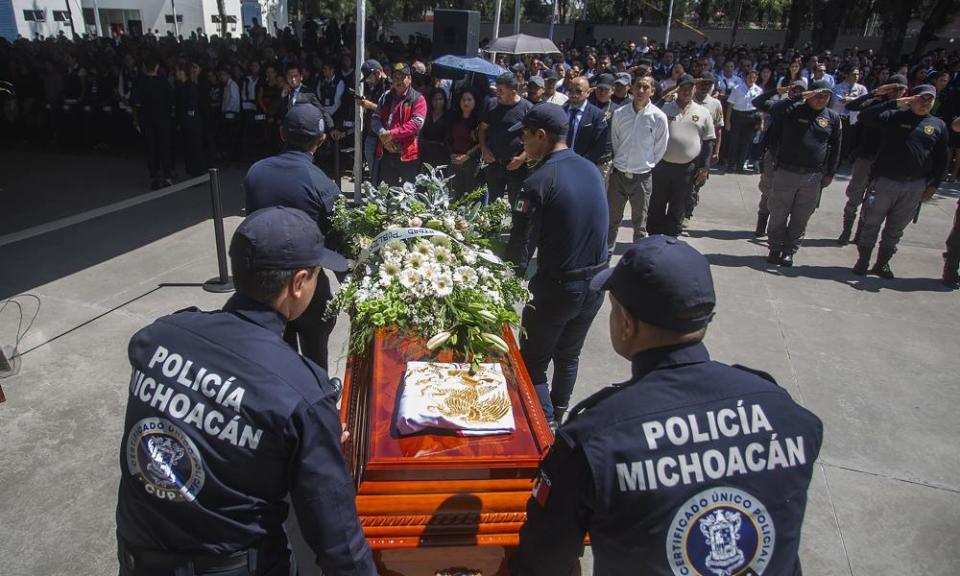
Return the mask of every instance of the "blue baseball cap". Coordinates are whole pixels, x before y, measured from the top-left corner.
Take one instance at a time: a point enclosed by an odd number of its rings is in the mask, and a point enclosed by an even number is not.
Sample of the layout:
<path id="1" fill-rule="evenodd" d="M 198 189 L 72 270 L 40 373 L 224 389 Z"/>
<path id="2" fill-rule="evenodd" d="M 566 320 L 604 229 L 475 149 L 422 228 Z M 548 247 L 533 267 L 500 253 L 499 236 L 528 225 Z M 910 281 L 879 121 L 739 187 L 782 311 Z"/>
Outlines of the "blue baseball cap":
<path id="1" fill-rule="evenodd" d="M 707 326 L 713 317 L 716 298 L 709 262 L 703 255 L 686 243 L 671 236 L 657 235 L 639 240 L 629 248 L 615 267 L 600 272 L 591 280 L 591 289 L 609 291 L 637 320 L 683 334 L 694 332 Z"/>
<path id="2" fill-rule="evenodd" d="M 242 259 L 250 269 L 271 270 L 291 270 L 321 266 L 336 272 L 342 272 L 348 269 L 347 260 L 342 256 L 326 248 L 324 244 L 324 237 L 316 222 L 301 210 L 285 207 L 270 207 L 258 210 L 245 218 L 232 237 L 229 253 L 233 260 Z"/>
<path id="3" fill-rule="evenodd" d="M 549 134 L 560 135 L 565 135 L 568 129 L 569 121 L 567 114 L 559 105 L 549 102 L 545 102 L 535 106 L 526 113 L 522 120 L 510 127 L 509 131 L 514 132 L 518 131 L 525 127 L 533 130 L 542 129 Z"/>
<path id="4" fill-rule="evenodd" d="M 307 136 L 315 137 L 324 133 L 325 126 L 321 110 L 316 106 L 308 102 L 304 102 L 292 106 L 285 116 L 283 122 L 283 127 L 286 132 L 301 134 Z"/>

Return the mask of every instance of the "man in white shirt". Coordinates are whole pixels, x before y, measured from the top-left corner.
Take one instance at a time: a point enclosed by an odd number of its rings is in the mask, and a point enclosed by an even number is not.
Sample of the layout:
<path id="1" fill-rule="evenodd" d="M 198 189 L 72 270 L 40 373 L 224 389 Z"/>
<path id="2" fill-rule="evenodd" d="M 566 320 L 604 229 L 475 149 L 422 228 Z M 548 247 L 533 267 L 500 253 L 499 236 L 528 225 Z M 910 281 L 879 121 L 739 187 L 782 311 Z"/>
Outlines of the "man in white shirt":
<path id="1" fill-rule="evenodd" d="M 230 150 L 230 155 L 235 158 L 240 154 L 240 122 L 241 100 L 239 87 L 226 68 L 222 68 L 219 72 L 219 79 L 223 86 L 222 91 L 221 107 L 222 121 L 220 135 L 223 139 L 224 148 Z"/>
<path id="2" fill-rule="evenodd" d="M 834 97 L 831 102 L 831 107 L 840 115 L 842 125 L 841 140 L 841 162 L 852 160 L 852 154 L 856 146 L 857 135 L 859 131 L 855 128 L 857 112 L 847 110 L 846 104 L 868 93 L 867 87 L 859 83 L 860 71 L 855 66 L 844 70 L 844 80 L 834 85 L 832 92 Z"/>
<path id="3" fill-rule="evenodd" d="M 568 96 L 556 90 L 557 89 L 559 78 L 556 72 L 552 69 L 547 69 L 542 72 L 542 77 L 544 81 L 544 93 L 542 97 L 542 101 L 556 104 L 562 106 L 568 101 Z"/>
<path id="4" fill-rule="evenodd" d="M 633 100 L 631 105 L 621 107 L 613 113 L 611 137 L 614 157 L 612 173 L 609 180 L 607 194 L 610 216 L 610 226 L 608 232 L 608 247 L 611 252 L 616 244 L 617 232 L 624 213 L 626 202 L 630 202 L 634 241 L 647 236 L 647 212 L 652 191 L 652 170 L 663 157 L 668 144 L 668 123 L 666 115 L 650 101 L 654 93 L 654 79 L 649 76 L 639 76 L 632 82 Z"/>
<path id="5" fill-rule="evenodd" d="M 750 70 L 746 75 L 743 84 L 737 86 L 727 100 L 728 114 L 725 123 L 725 129 L 731 134 L 729 152 L 727 159 L 727 172 L 737 171 L 741 173 L 745 171 L 744 164 L 747 159 L 749 148 L 755 137 L 759 122 L 759 113 L 752 103 L 753 99 L 761 95 L 763 91 L 756 83 L 758 75 L 757 70 Z"/>

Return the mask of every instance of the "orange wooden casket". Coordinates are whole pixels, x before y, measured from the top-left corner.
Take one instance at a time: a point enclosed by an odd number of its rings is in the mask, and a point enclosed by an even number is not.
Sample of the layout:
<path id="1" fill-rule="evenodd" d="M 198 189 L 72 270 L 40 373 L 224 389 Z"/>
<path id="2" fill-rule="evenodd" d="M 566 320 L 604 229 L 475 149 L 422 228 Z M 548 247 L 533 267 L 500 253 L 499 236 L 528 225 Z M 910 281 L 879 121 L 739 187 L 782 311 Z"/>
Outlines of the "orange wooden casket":
<path id="1" fill-rule="evenodd" d="M 351 355 L 346 368 L 341 416 L 351 434 L 344 451 L 357 485 L 357 509 L 364 532 L 374 553 L 381 576 L 430 576 L 456 573 L 507 576 L 507 561 L 517 545 L 538 464 L 554 439 L 522 361 L 512 331 L 505 327 L 502 336 L 509 344 L 509 353 L 498 356 L 507 382 L 517 429 L 512 434 L 480 437 L 463 437 L 443 432 L 398 436 L 394 418 L 407 361 L 464 361 L 448 353 L 435 354 L 426 350 L 423 342 L 380 330 L 365 355 Z"/>

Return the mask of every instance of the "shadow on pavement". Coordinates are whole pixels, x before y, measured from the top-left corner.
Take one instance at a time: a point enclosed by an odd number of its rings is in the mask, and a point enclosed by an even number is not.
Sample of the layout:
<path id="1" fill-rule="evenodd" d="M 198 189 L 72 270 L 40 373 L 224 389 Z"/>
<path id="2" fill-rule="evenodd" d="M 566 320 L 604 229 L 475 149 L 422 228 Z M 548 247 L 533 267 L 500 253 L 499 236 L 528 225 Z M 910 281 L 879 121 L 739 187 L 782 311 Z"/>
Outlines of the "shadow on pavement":
<path id="1" fill-rule="evenodd" d="M 719 240 L 754 240 L 754 234 L 752 230 L 691 230 L 686 231 L 689 238 L 707 238 Z"/>

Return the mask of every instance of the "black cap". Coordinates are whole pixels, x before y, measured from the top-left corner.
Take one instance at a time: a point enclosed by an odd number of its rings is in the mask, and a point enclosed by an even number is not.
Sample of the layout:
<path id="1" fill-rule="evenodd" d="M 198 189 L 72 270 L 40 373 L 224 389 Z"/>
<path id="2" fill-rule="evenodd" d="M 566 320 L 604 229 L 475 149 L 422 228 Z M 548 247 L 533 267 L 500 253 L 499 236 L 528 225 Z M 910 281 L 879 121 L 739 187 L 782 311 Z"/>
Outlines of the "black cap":
<path id="1" fill-rule="evenodd" d="M 517 78 L 512 72 L 504 72 L 497 77 L 495 83 L 499 85 L 504 85 L 515 90 L 518 89 L 519 86 Z"/>
<path id="2" fill-rule="evenodd" d="M 614 75 L 605 73 L 597 76 L 596 87 L 599 88 L 612 88 L 615 81 Z"/>
<path id="3" fill-rule="evenodd" d="M 544 87 L 545 83 L 543 78 L 539 76 L 531 76 L 528 80 L 528 85 L 533 84 L 540 88 Z"/>
<path id="4" fill-rule="evenodd" d="M 824 79 L 817 80 L 813 80 L 809 85 L 809 90 L 818 91 L 825 91 L 832 92 L 832 89 L 828 81 Z"/>
<path id="5" fill-rule="evenodd" d="M 324 133 L 324 124 L 323 115 L 320 109 L 316 106 L 307 102 L 293 105 L 285 116 L 283 122 L 283 127 L 286 132 L 300 134 L 312 137 L 318 136 Z"/>
<path id="6" fill-rule="evenodd" d="M 548 134 L 559 135 L 565 135 L 567 131 L 569 122 L 568 116 L 560 106 L 556 104 L 548 102 L 544 102 L 534 107 L 526 113 L 522 120 L 512 126 L 509 131 L 514 132 L 518 131 L 525 127 L 532 129 L 544 129 Z"/>
<path id="7" fill-rule="evenodd" d="M 284 207 L 271 207 L 258 210 L 245 218 L 233 235 L 229 253 L 233 260 L 243 259 L 250 269 L 269 270 L 290 270 L 320 266 L 338 272 L 346 271 L 349 265 L 344 257 L 324 247 L 324 237 L 316 222 L 301 210 Z"/>
<path id="8" fill-rule="evenodd" d="M 905 87 L 909 84 L 905 76 L 901 74 L 896 74 L 888 77 L 888 83 L 893 84 L 897 84 Z"/>
<path id="9" fill-rule="evenodd" d="M 910 94 L 912 96 L 919 96 L 928 95 L 935 98 L 937 94 L 936 89 L 934 86 L 927 84 L 918 85 L 911 89 Z"/>
<path id="10" fill-rule="evenodd" d="M 678 79 L 676 84 L 678 87 L 686 85 L 691 85 L 695 83 L 695 80 L 692 75 L 684 73 L 680 75 Z"/>
<path id="11" fill-rule="evenodd" d="M 551 69 L 547 69 L 542 72 L 541 75 L 545 81 L 558 80 L 559 78 L 555 70 Z"/>
<path id="12" fill-rule="evenodd" d="M 364 80 L 371 75 L 374 71 L 382 70 L 382 66 L 377 60 L 373 59 L 369 59 L 362 64 L 361 69 L 361 75 Z"/>
<path id="13" fill-rule="evenodd" d="M 710 72 L 703 72 L 700 77 L 695 81 L 699 82 L 710 83 L 715 83 L 714 75 Z"/>
<path id="14" fill-rule="evenodd" d="M 632 81 L 632 77 L 630 73 L 625 72 L 617 73 L 614 83 L 617 84 L 627 86 L 631 85 Z"/>
<path id="15" fill-rule="evenodd" d="M 411 75 L 411 70 L 409 65 L 402 62 L 398 62 L 392 65 L 391 74 L 399 72 L 405 75 Z"/>
<path id="16" fill-rule="evenodd" d="M 702 254 L 684 242 L 670 236 L 656 235 L 639 240 L 629 248 L 615 267 L 599 273 L 590 283 L 593 290 L 609 290 L 624 307 L 638 320 L 680 333 L 690 333 L 704 328 L 713 318 L 716 298 L 709 262 Z"/>

